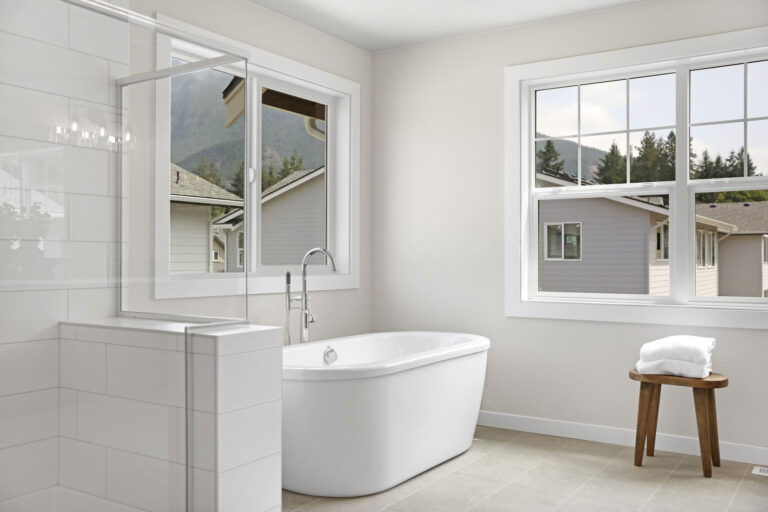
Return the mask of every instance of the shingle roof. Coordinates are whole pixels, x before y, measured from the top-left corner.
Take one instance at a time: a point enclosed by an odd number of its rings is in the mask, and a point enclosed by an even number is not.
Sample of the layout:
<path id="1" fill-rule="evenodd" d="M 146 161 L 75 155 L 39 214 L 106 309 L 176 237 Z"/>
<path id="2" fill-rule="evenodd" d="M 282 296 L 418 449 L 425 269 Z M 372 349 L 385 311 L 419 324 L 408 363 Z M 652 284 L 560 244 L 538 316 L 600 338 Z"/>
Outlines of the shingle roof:
<path id="1" fill-rule="evenodd" d="M 283 188 L 298 180 L 323 168 L 323 167 L 315 169 L 295 171 L 266 189 L 262 191 L 262 198 L 263 198 L 274 192 Z"/>
<path id="2" fill-rule="evenodd" d="M 175 164 L 171 163 L 170 170 L 170 191 L 171 195 L 210 200 L 216 201 L 217 200 L 225 202 L 222 204 L 232 204 L 229 202 L 235 202 L 242 203 L 242 199 L 236 195 Z"/>
<path id="3" fill-rule="evenodd" d="M 768 233 L 768 201 L 754 201 L 750 202 L 710 203 L 696 205 L 696 213 L 700 215 L 732 224 L 737 225 L 737 230 L 734 234 L 745 234 Z"/>

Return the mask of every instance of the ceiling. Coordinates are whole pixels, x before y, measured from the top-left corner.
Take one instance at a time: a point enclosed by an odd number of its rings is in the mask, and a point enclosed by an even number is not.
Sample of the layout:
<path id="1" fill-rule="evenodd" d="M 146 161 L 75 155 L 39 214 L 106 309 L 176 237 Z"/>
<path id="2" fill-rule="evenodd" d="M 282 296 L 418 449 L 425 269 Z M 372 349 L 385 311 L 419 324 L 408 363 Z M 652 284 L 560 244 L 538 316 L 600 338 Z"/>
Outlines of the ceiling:
<path id="1" fill-rule="evenodd" d="M 519 24 L 554 18 L 648 0 L 251 0 L 261 5 L 371 51 L 378 51 L 447 38 Z"/>

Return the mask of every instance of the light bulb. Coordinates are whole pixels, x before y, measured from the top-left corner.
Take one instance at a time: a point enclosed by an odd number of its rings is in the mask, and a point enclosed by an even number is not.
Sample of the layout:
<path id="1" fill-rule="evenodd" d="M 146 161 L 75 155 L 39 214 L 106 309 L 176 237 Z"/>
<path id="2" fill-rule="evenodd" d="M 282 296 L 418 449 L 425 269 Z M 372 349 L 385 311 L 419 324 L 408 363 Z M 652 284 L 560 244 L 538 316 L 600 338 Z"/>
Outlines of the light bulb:
<path id="1" fill-rule="evenodd" d="M 78 130 L 78 123 L 75 121 L 73 121 L 71 125 L 71 129 L 74 133 L 75 132 Z"/>
<path id="2" fill-rule="evenodd" d="M 101 127 L 99 130 L 99 135 L 100 137 L 104 137 L 106 133 L 106 131 L 104 127 Z"/>
<path id="3" fill-rule="evenodd" d="M 82 133 L 82 138 L 87 140 L 88 139 L 90 138 L 90 132 L 83 130 Z"/>
<path id="4" fill-rule="evenodd" d="M 130 142 L 131 138 L 131 134 L 130 132 L 126 132 L 125 136 L 125 140 L 126 142 Z"/>
<path id="5" fill-rule="evenodd" d="M 116 142 L 116 138 L 114 136 L 110 135 L 108 138 L 108 142 L 111 144 L 114 144 Z"/>
<path id="6" fill-rule="evenodd" d="M 64 130 L 63 127 L 59 126 L 56 126 L 55 128 L 55 132 L 57 135 L 61 135 L 62 134 Z"/>

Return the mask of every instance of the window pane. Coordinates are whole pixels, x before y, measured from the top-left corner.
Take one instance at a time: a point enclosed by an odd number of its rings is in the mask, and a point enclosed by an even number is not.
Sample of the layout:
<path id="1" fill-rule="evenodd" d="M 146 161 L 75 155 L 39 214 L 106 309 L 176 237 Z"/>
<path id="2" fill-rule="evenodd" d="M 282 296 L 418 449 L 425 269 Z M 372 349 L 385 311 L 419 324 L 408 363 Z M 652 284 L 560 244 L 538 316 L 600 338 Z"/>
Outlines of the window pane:
<path id="1" fill-rule="evenodd" d="M 581 253 L 581 226 L 577 223 L 566 223 L 564 226 L 564 259 L 580 259 Z"/>
<path id="2" fill-rule="evenodd" d="M 663 246 L 662 259 L 669 260 L 669 223 L 664 224 L 662 229 L 663 239 Z"/>
<path id="3" fill-rule="evenodd" d="M 577 165 L 578 145 L 575 139 L 552 139 L 543 141 L 536 141 L 535 146 L 536 185 L 540 187 L 573 185 L 577 183 L 578 170 Z"/>
<path id="4" fill-rule="evenodd" d="M 675 180 L 675 162 L 676 140 L 674 130 L 657 130 L 655 131 L 631 132 L 629 138 L 631 151 L 630 168 L 630 181 L 634 183 L 642 182 L 671 181 Z"/>
<path id="5" fill-rule="evenodd" d="M 648 294 L 665 295 L 669 294 L 669 261 L 657 261 L 655 229 L 668 220 L 668 196 L 623 196 L 611 198 L 546 199 L 538 201 L 539 231 L 538 284 L 540 291 L 587 293 Z M 560 238 L 562 228 L 564 259 L 553 259 L 551 248 Z"/>
<path id="6" fill-rule="evenodd" d="M 657 127 L 674 126 L 676 114 L 675 107 L 675 74 L 666 74 L 639 78 L 629 80 L 629 87 L 630 129 L 639 129 Z"/>
<path id="7" fill-rule="evenodd" d="M 696 295 L 703 296 L 763 297 L 768 288 L 768 265 L 764 261 L 764 235 L 768 233 L 768 190 L 734 191 L 696 194 L 696 227 L 700 235 L 697 239 L 696 278 Z"/>
<path id="8" fill-rule="evenodd" d="M 546 228 L 547 258 L 563 258 L 562 249 L 562 227 L 561 223 L 556 225 L 547 225 Z"/>
<path id="9" fill-rule="evenodd" d="M 730 123 L 728 124 L 697 126 L 691 127 L 691 141 L 692 145 L 691 166 L 691 179 L 705 179 L 744 176 L 742 161 L 742 156 L 744 144 L 743 137 L 743 123 Z"/>
<path id="10" fill-rule="evenodd" d="M 764 117 L 768 116 L 768 94 L 765 93 L 768 88 L 768 61 L 757 62 L 749 63 L 747 67 L 748 93 L 747 103 L 748 105 L 748 117 Z"/>
<path id="11" fill-rule="evenodd" d="M 626 108 L 626 80 L 597 83 L 581 86 L 581 134 L 618 131 L 627 129 Z"/>
<path id="12" fill-rule="evenodd" d="M 262 144 L 261 240 L 261 264 L 268 265 L 299 264 L 306 251 L 314 247 L 325 247 L 327 226 L 326 185 L 326 105 L 270 89 L 262 89 Z"/>
<path id="13" fill-rule="evenodd" d="M 202 273 L 243 271 L 237 264 L 238 255 L 236 249 L 237 232 L 242 230 L 245 132 L 244 119 L 244 97 L 231 85 L 243 82 L 240 78 L 212 69 L 171 77 L 170 249 L 170 273 Z"/>
<path id="14" fill-rule="evenodd" d="M 691 71 L 690 77 L 690 122 L 695 123 L 722 121 L 740 119 L 744 118 L 744 68 L 742 64 Z"/>
<path id="15" fill-rule="evenodd" d="M 768 175 L 768 120 L 763 120 L 759 121 L 752 121 L 748 122 L 747 131 L 749 164 L 748 175 Z"/>
<path id="16" fill-rule="evenodd" d="M 627 178 L 626 146 L 627 142 L 626 133 L 581 137 L 582 185 L 600 184 L 627 183 Z"/>
<path id="17" fill-rule="evenodd" d="M 543 90 L 536 91 L 536 127 L 537 137 L 556 137 L 568 135 L 576 135 L 578 131 L 577 86 Z"/>

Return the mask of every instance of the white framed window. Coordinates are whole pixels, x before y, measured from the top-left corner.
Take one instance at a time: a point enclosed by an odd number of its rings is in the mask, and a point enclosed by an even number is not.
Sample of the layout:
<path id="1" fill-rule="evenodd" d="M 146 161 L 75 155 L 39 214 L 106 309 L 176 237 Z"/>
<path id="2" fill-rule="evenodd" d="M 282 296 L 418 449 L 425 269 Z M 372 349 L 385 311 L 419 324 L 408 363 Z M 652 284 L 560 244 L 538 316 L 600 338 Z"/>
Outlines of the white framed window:
<path id="1" fill-rule="evenodd" d="M 718 296 L 718 269 L 729 263 L 718 250 L 745 221 L 733 212 L 735 203 L 747 200 L 768 202 L 768 164 L 758 147 L 768 121 L 768 104 L 759 86 L 768 70 L 767 29 L 752 30 L 507 68 L 507 247 L 507 315 L 520 316 L 706 325 L 768 326 L 764 313 L 768 302 L 749 293 Z M 585 265 L 594 254 L 614 253 L 616 263 L 631 245 L 640 256 L 615 279 L 611 274 L 620 265 L 594 262 L 595 277 L 578 282 L 543 272 L 544 267 L 559 254 L 553 210 L 562 216 L 590 211 L 605 229 L 596 241 L 590 233 L 590 252 L 581 255 Z M 602 277 L 602 281 L 625 281 L 625 288 L 603 289 L 592 284 Z M 758 211 L 749 220 L 756 224 Z M 663 285 L 653 280 L 668 279 Z"/>
<path id="2" fill-rule="evenodd" d="M 763 235 L 762 240 L 762 248 L 763 256 L 762 260 L 764 264 L 768 264 L 768 237 L 767 235 Z"/>
<path id="3" fill-rule="evenodd" d="M 326 290 L 357 288 L 360 280 L 359 215 L 359 174 L 360 88 L 358 84 L 338 76 L 194 27 L 210 38 L 249 56 L 247 71 L 243 65 L 221 66 L 208 72 L 229 75 L 217 94 L 227 105 L 227 126 L 239 126 L 247 116 L 247 124 L 239 135 L 244 135 L 241 146 L 248 149 L 239 171 L 235 162 L 220 182 L 206 178 L 222 189 L 211 214 L 214 235 L 225 238 L 231 254 L 221 254 L 224 272 L 175 273 L 168 263 L 170 259 L 169 242 L 173 236 L 173 219 L 158 217 L 155 232 L 156 273 L 155 293 L 157 298 L 231 295 L 244 293 L 243 271 L 247 274 L 247 293 L 274 293 L 284 290 L 285 271 L 300 272 L 301 259 L 307 250 L 317 246 L 326 247 L 334 256 L 338 271 L 333 272 L 325 259 L 314 258 L 308 281 L 309 289 Z M 195 45 L 158 35 L 158 63 L 173 63 L 172 59 L 192 61 L 215 57 Z M 176 165 L 172 155 L 157 154 L 157 212 L 167 212 L 167 167 L 169 158 Z M 157 84 L 156 100 L 158 112 L 166 112 L 173 104 L 172 94 L 166 84 Z M 172 137 L 174 123 L 158 122 L 157 139 Z M 186 23 L 158 14 L 158 19 L 189 29 Z M 180 75 L 189 82 L 197 77 Z M 239 108 L 231 108 L 235 101 L 241 102 Z M 173 148 L 191 146 L 177 143 Z M 238 197 L 225 197 L 227 191 Z M 222 198 L 231 202 L 221 206 Z"/>
<path id="4" fill-rule="evenodd" d="M 582 239 L 580 222 L 562 222 L 560 223 L 544 223 L 545 237 L 545 261 L 581 261 L 581 249 Z"/>
<path id="5" fill-rule="evenodd" d="M 220 262 L 221 260 L 220 251 L 216 250 L 213 250 L 211 256 L 212 263 L 213 262 Z"/>

